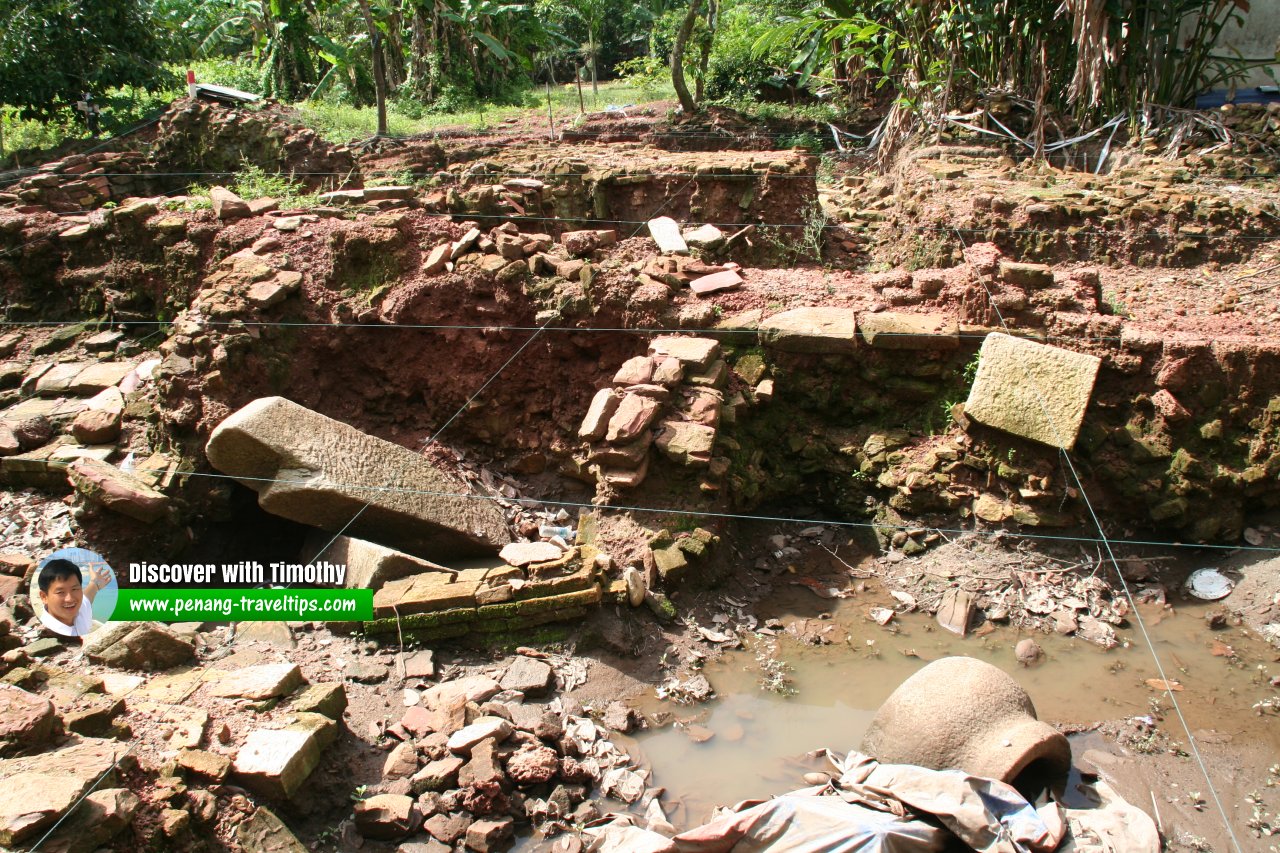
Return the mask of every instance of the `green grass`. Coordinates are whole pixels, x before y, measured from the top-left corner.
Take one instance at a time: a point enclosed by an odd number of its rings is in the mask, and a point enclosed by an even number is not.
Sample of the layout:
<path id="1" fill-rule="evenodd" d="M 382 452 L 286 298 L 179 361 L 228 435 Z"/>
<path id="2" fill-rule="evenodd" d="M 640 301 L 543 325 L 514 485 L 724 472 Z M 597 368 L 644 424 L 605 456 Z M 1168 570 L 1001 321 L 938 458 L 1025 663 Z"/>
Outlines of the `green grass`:
<path id="1" fill-rule="evenodd" d="M 490 130 L 508 120 L 533 115 L 546 118 L 546 91 L 544 87 L 530 90 L 527 106 L 480 105 L 464 111 L 424 115 L 414 119 L 397 110 L 394 104 L 388 104 L 388 132 L 394 136 L 409 136 L 456 128 L 478 131 Z M 376 131 L 376 110 L 372 107 L 359 108 L 323 101 L 304 101 L 295 105 L 302 115 L 302 121 L 330 141 L 342 142 L 369 137 Z M 635 106 L 675 97 L 669 85 L 658 87 L 621 80 L 600 83 L 598 97 L 593 97 L 589 83 L 583 84 L 583 102 L 588 113 L 603 111 L 608 105 Z M 557 130 L 572 125 L 579 114 L 577 87 L 569 84 L 552 88 L 551 99 Z"/>
<path id="2" fill-rule="evenodd" d="M 39 153 L 54 148 L 69 139 L 86 139 L 91 137 L 80 115 L 67 112 L 47 121 L 21 119 L 16 108 L 0 107 L 0 158 L 7 158 L 15 152 L 30 152 L 30 156 L 20 157 L 20 166 L 43 160 Z M 150 93 L 132 86 L 108 91 L 97 99 L 101 110 L 99 118 L 99 138 L 106 139 L 135 126 L 157 114 L 181 93 L 174 91 Z"/>
<path id="3" fill-rule="evenodd" d="M 243 199 L 248 200 L 269 197 L 277 200 L 282 208 L 302 208 L 318 206 L 320 202 L 316 193 L 308 192 L 302 184 L 286 176 L 267 172 L 255 164 L 245 161 L 228 187 Z M 188 192 L 185 199 L 176 206 L 186 210 L 208 209 L 211 205 L 208 186 L 194 186 Z"/>

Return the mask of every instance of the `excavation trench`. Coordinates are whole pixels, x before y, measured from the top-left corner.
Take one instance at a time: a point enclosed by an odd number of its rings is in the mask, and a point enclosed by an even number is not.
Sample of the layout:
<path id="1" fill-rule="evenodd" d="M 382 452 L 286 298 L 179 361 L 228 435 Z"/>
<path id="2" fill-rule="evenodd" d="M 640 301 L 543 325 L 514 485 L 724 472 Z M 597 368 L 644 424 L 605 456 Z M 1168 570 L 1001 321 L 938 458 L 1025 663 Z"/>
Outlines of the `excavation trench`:
<path id="1" fill-rule="evenodd" d="M 1027 685 L 1042 717 L 1074 733 L 1077 766 L 1113 776 L 1123 795 L 1143 808 L 1154 787 L 1180 824 L 1225 848 L 1135 617 L 1140 614 L 1234 814 L 1280 748 L 1268 703 L 1274 654 L 1254 629 L 1275 618 L 1275 591 L 1228 601 L 1218 630 L 1207 628 L 1207 608 L 1180 593 L 1185 576 L 1223 552 L 1173 550 L 1174 544 L 1263 549 L 1231 558 L 1244 571 L 1280 541 L 1260 519 L 1280 498 L 1280 345 L 1242 318 L 1239 327 L 1195 310 L 1199 280 L 1179 283 L 1193 309 L 1172 321 L 1155 306 L 1126 317 L 1116 284 L 1135 274 L 1116 258 L 1169 267 L 1235 259 L 1263 237 L 1255 201 L 1220 199 L 1181 225 L 1167 210 L 1127 214 L 1110 235 L 1084 227 L 1111 203 L 1065 189 L 954 213 L 963 237 L 921 238 L 941 220 L 911 208 L 956 203 L 955 168 L 899 181 L 853 176 L 822 200 L 850 196 L 847 230 L 820 219 L 814 159 L 798 152 L 729 151 L 705 156 L 629 144 L 578 147 L 417 142 L 364 165 L 434 174 L 398 197 L 345 196 L 352 204 L 222 220 L 207 211 L 132 203 L 70 226 L 46 212 L 4 219 L 2 290 L 12 317 L 104 325 L 72 330 L 60 347 L 119 323 L 118 350 L 84 359 L 155 360 L 153 376 L 131 391 L 114 462 L 158 453 L 173 511 L 151 524 L 77 504 L 83 538 L 115 565 L 164 555 L 222 563 L 312 559 L 320 531 L 267 513 L 204 453 L 213 428 L 256 398 L 279 396 L 404 448 L 453 476 L 469 500 L 504 501 L 513 537 L 540 539 L 538 511 L 575 530 L 592 605 L 556 612 L 555 624 L 507 623 L 501 633 L 436 632 L 398 617 L 368 628 L 359 653 L 388 656 L 402 642 L 494 648 L 572 643 L 570 660 L 588 665 L 582 692 L 600 705 L 627 695 L 654 727 L 630 743 L 667 790 L 679 828 L 706 818 L 711 807 L 803 786 L 806 751 L 855 749 L 874 709 L 924 662 L 958 654 L 989 660 Z M 1070 461 L 1051 447 L 966 416 L 979 348 L 994 334 L 1029 340 L 1098 359 Z M 35 328 L 15 352 L 3 417 L 40 410 L 63 433 L 85 401 L 38 371 L 82 356 L 48 355 L 61 331 Z M 157 150 L 181 161 L 245 128 L 191 106 Z M 66 462 L 37 450 L 0 459 L 8 487 L 67 491 Z M 722 234 L 689 256 L 659 252 L 644 225 L 664 213 L 686 226 L 720 225 Z M 293 814 L 317 837 L 331 814 L 349 810 L 347 767 L 325 783 L 323 806 Z M 1137 615 L 1103 557 L 1094 511 L 1122 560 L 1151 563 L 1135 585 Z M 647 697 L 703 670 L 719 697 L 705 706 Z M 973 613 L 963 640 L 937 627 L 933 611 L 958 590 L 972 596 Z M 362 783 L 378 784 L 384 756 L 357 737 L 339 746 Z M 394 721 L 395 689 L 353 689 L 361 722 Z M 636 414 L 613 435 L 588 423 L 596 400 Z M 351 166 L 351 153 L 300 144 L 326 173 Z M 963 170 L 1011 184 L 992 157 L 972 155 Z M 690 285 L 705 275 L 741 276 L 729 289 L 698 294 Z M 1012 648 L 1035 638 L 1046 660 L 1018 666 Z M 27 191 L 60 205 L 57 173 Z M 642 575 L 650 596 L 628 607 L 628 577 Z M 874 272 L 863 250 L 908 263 Z M 160 189 L 143 184 L 113 186 L 110 199 Z"/>

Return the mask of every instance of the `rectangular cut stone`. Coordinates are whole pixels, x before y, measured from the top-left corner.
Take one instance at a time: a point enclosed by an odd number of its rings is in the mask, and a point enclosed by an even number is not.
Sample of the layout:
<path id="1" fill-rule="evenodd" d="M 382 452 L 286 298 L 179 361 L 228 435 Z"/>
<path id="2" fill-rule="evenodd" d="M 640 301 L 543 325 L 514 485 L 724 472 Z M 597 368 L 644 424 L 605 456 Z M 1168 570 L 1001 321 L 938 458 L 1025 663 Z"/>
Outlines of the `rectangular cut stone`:
<path id="1" fill-rule="evenodd" d="M 233 767 L 240 782 L 252 791 L 266 797 L 289 798 L 298 790 L 319 763 L 321 756 L 321 748 L 315 731 L 282 729 L 278 730 L 259 729 L 251 732 L 235 757 Z"/>
<path id="2" fill-rule="evenodd" d="M 664 253 L 688 254 L 688 247 L 681 234 L 679 224 L 669 217 L 659 217 L 648 221 L 648 228 L 652 237 L 657 244 L 660 251 Z"/>
<path id="3" fill-rule="evenodd" d="M 68 389 L 71 393 L 80 394 L 95 394 L 107 388 L 116 386 L 130 373 L 134 371 L 134 365 L 126 362 L 103 362 L 90 365 L 76 375 Z"/>
<path id="4" fill-rule="evenodd" d="M 495 502 L 469 499 L 461 494 L 470 490 L 418 454 L 365 433 L 278 396 L 258 399 L 225 419 L 214 430 L 205 449 L 212 465 L 258 492 L 260 505 L 270 513 L 335 532 L 341 531 L 431 559 L 492 554 L 512 539 L 502 510 Z"/>
<path id="5" fill-rule="evenodd" d="M 589 441 L 595 441 L 603 438 L 608 427 L 609 421 L 617 409 L 621 398 L 609 388 L 598 390 L 593 398 L 587 413 L 579 429 L 579 437 Z"/>
<path id="6" fill-rule="evenodd" d="M 37 379 L 35 385 L 35 391 L 38 395 L 47 397 L 56 396 L 67 393 L 76 377 L 89 366 L 86 362 L 56 364 Z"/>
<path id="7" fill-rule="evenodd" d="M 52 417 L 58 406 L 58 401 L 29 398 L 11 407 L 0 414 L 0 421 L 12 423 L 17 423 L 37 416 Z"/>
<path id="8" fill-rule="evenodd" d="M 385 185 L 385 186 L 364 187 L 364 199 L 370 201 L 392 199 L 407 199 L 413 197 L 416 188 L 409 185 Z"/>
<path id="9" fill-rule="evenodd" d="M 340 190 L 323 193 L 318 196 L 318 200 L 323 204 L 328 205 L 355 204 L 364 202 L 366 197 L 364 189 L 354 189 L 352 190 Z"/>
<path id="10" fill-rule="evenodd" d="M 726 270 L 695 279 L 690 284 L 690 290 L 699 295 L 709 294 L 720 291 L 734 289 L 740 286 L 744 281 L 736 270 Z"/>
<path id="11" fill-rule="evenodd" d="M 490 586 L 524 576 L 520 569 L 504 564 L 489 567 L 456 571 L 426 572 L 386 583 L 374 596 L 375 615 L 379 617 L 438 611 L 453 608 L 476 607 L 476 595 L 482 586 Z"/>
<path id="12" fill-rule="evenodd" d="M 59 750 L 0 761 L 0 844 L 6 848 L 39 839 L 47 829 L 67 813 L 97 784 L 109 789 L 114 786 L 116 765 L 129 748 L 124 742 L 82 737 L 77 743 Z"/>
<path id="13" fill-rule="evenodd" d="M 623 397 L 615 413 L 609 422 L 606 439 L 612 443 L 625 444 L 636 440 L 651 424 L 656 417 L 661 407 L 660 403 L 652 399 L 633 393 L 627 393 Z"/>
<path id="14" fill-rule="evenodd" d="M 683 365 L 698 371 L 706 369 L 720 354 L 720 343 L 715 339 L 678 336 L 661 336 L 653 340 L 649 345 L 648 354 L 652 356 L 668 356 L 676 359 Z"/>
<path id="15" fill-rule="evenodd" d="M 704 465 L 709 463 L 716 438 L 716 430 L 712 427 L 697 423 L 671 418 L 663 422 L 661 431 L 657 439 L 657 446 L 667 457 L 680 464 L 687 465 Z"/>
<path id="16" fill-rule="evenodd" d="M 859 332 L 868 346 L 884 349 L 920 350 L 944 350 L 957 348 L 959 344 L 958 320 L 953 316 L 936 314 L 912 314 L 891 312 L 863 313 L 858 320 Z"/>
<path id="17" fill-rule="evenodd" d="M 1053 274 L 1051 268 L 1044 264 L 1001 261 L 999 265 L 999 274 L 1001 279 L 1009 283 L 1021 286 L 1025 288 L 1041 288 L 1052 287 L 1054 283 Z"/>
<path id="18" fill-rule="evenodd" d="M 243 698 L 257 700 L 287 695 L 303 683 L 303 679 L 300 669 L 295 664 L 282 663 L 278 664 L 265 664 L 240 668 L 223 677 L 209 688 L 212 695 L 225 698 Z"/>
<path id="19" fill-rule="evenodd" d="M 829 307 L 805 307 L 784 312 L 762 320 L 759 329 L 759 338 L 763 345 L 787 352 L 827 354 L 842 354 L 856 351 L 856 316 L 852 309 Z"/>
<path id="20" fill-rule="evenodd" d="M 387 582 L 428 571 L 448 571 L 446 567 L 412 555 L 359 539 L 343 536 L 338 537 L 325 547 L 332 537 L 318 533 L 310 538 L 300 557 L 303 561 L 319 562 L 324 561 L 347 566 L 344 587 L 355 589 L 377 589 Z M 311 559 L 321 547 L 325 549 L 315 559 Z"/>
<path id="21" fill-rule="evenodd" d="M 1067 450 L 1073 446 L 1090 400 L 1101 360 L 1094 356 L 995 333 L 987 337 L 981 349 L 978 370 L 964 409 L 966 415 L 981 423 L 1026 438 Z"/>

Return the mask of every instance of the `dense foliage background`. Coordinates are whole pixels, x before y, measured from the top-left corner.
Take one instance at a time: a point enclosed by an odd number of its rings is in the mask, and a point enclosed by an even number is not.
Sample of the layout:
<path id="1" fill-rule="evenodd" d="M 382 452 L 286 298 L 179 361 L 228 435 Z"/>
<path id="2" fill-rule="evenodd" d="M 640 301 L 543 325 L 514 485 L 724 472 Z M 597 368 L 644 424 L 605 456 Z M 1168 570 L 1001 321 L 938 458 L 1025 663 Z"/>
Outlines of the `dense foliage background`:
<path id="1" fill-rule="evenodd" d="M 181 91 L 181 71 L 192 66 L 207 80 L 294 102 L 358 109 L 377 101 L 381 76 L 386 101 L 397 116 L 414 118 L 499 104 L 528 105 L 539 99 L 539 86 L 579 81 L 594 95 L 597 82 L 622 76 L 654 92 L 675 93 L 686 110 L 714 102 L 733 106 L 770 101 L 821 107 L 834 116 L 868 108 L 926 121 L 994 96 L 1024 101 L 1036 114 L 1084 125 L 1122 114 L 1134 118 L 1152 106 L 1186 107 L 1203 88 L 1226 85 L 1247 66 L 1273 58 L 1244 59 L 1215 50 L 1220 33 L 1243 22 L 1245 0 L 596 0 L 116 0 L 0 0 L 0 120 L 36 119 L 65 133 L 76 127 L 75 102 L 89 91 L 104 108 L 104 128 L 117 130 Z"/>

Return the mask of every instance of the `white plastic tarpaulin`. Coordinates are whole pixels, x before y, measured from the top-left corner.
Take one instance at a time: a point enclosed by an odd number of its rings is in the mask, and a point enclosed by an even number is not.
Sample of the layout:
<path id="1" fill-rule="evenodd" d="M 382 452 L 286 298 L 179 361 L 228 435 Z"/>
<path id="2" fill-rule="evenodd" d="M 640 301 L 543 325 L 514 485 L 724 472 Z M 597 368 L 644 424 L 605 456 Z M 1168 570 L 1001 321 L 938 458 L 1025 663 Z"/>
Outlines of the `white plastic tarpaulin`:
<path id="1" fill-rule="evenodd" d="M 996 780 L 971 776 L 957 770 L 937 771 L 914 766 L 882 764 L 856 751 L 841 761 L 832 757 L 834 776 L 829 784 L 796 791 L 770 800 L 742 802 L 708 823 L 670 838 L 632 826 L 628 817 L 598 829 L 590 850 L 600 853 L 749 853 L 771 850 L 793 853 L 936 853 L 953 849 L 956 841 L 980 853 L 1048 853 L 1059 850 L 1083 853 L 1160 853 L 1159 836 L 1151 819 L 1105 788 L 1103 809 L 1065 810 L 1052 801 L 1034 807 L 1015 788 Z"/>

